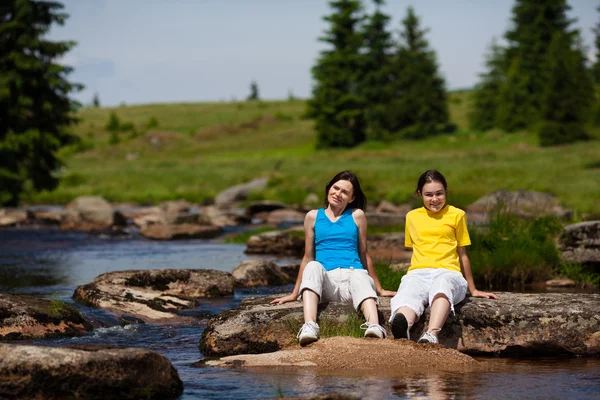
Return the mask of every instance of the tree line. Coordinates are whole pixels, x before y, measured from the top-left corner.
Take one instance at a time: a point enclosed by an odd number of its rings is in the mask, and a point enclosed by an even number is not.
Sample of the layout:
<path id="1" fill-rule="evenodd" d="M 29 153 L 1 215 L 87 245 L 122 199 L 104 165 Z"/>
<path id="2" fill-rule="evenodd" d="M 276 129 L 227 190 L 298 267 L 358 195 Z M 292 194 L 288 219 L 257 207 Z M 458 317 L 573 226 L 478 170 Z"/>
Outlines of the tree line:
<path id="1" fill-rule="evenodd" d="M 370 15 L 366 14 L 361 0 L 336 0 L 328 2 L 333 13 L 324 17 L 329 27 L 321 39 L 330 47 L 321 53 L 312 70 L 314 84 L 307 115 L 315 119 L 318 147 L 353 147 L 367 140 L 418 139 L 455 130 L 449 119 L 445 81 L 439 72 L 435 53 L 429 46 L 419 19 L 410 6 L 403 20 L 399 37 L 394 38 L 389 29 L 390 17 L 382 12 L 383 0 L 373 0 L 375 11 Z M 600 78 L 600 24 L 595 28 L 596 63 L 589 65 L 579 31 L 571 26 L 575 23 L 566 15 L 570 7 L 565 0 L 516 0 L 512 10 L 512 26 L 504 35 L 507 45 L 503 47 L 493 40 L 486 61 L 486 68 L 474 90 L 472 109 L 469 117 L 471 128 L 478 130 L 498 128 L 506 132 L 528 129 L 536 131 L 542 146 L 563 144 L 588 139 L 586 124 L 600 121 L 595 85 Z"/>

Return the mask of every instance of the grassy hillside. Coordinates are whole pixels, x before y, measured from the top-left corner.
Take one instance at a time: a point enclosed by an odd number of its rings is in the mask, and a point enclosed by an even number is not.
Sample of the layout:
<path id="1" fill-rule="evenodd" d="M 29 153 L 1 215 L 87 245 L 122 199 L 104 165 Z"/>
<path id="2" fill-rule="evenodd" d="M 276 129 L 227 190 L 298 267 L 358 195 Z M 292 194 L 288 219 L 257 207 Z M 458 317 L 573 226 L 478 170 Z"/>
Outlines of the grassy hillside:
<path id="1" fill-rule="evenodd" d="M 288 203 L 300 203 L 309 191 L 321 194 L 328 179 L 341 170 L 351 169 L 358 173 L 371 201 L 386 199 L 399 203 L 412 199 L 417 178 L 426 169 L 436 168 L 445 174 L 449 182 L 450 202 L 463 207 L 485 194 L 501 188 L 546 191 L 556 194 L 564 205 L 583 213 L 597 213 L 600 196 L 600 140 L 552 148 L 539 148 L 535 134 L 528 132 L 506 134 L 499 131 L 473 132 L 467 128 L 468 92 L 452 94 L 450 104 L 453 121 L 461 128 L 457 133 L 421 141 L 402 141 L 391 143 L 366 143 L 354 149 L 316 151 L 312 121 L 301 119 L 306 104 L 302 100 L 273 102 L 177 104 L 126 106 L 109 109 L 84 109 L 78 114 L 82 121 L 74 130 L 83 140 L 81 144 L 65 149 L 61 155 L 66 164 L 61 185 L 53 192 L 38 193 L 24 200 L 37 203 L 65 203 L 79 195 L 90 194 L 101 195 L 114 202 L 154 203 L 162 200 L 183 198 L 193 202 L 202 202 L 212 199 L 220 190 L 265 174 L 272 177 L 269 188 L 255 197 L 281 200 Z M 134 131 L 120 132 L 118 144 L 110 144 L 112 135 L 104 129 L 111 112 L 115 112 L 122 123 L 131 122 L 135 127 Z M 153 117 L 159 125 L 148 128 Z"/>

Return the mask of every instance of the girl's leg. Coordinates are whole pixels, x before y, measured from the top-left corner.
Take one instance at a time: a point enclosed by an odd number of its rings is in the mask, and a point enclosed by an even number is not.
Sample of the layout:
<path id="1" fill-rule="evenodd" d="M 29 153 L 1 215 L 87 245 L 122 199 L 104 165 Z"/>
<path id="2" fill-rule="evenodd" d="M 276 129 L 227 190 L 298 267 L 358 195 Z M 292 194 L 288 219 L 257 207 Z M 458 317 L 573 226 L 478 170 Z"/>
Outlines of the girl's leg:
<path id="1" fill-rule="evenodd" d="M 439 332 L 443 326 L 449 314 L 451 308 L 450 306 L 450 302 L 446 296 L 441 293 L 439 293 L 434 296 L 431 306 L 430 317 L 428 328 L 428 331 L 437 337 Z"/>
<path id="2" fill-rule="evenodd" d="M 431 309 L 430 318 L 427 331 L 423 336 L 430 335 L 434 336 L 433 340 L 424 340 L 429 341 L 438 342 L 437 338 L 449 315 L 450 311 L 454 311 L 454 304 L 457 304 L 465 298 L 467 287 L 467 282 L 460 273 L 441 269 L 437 273 L 431 289 L 430 299 Z"/>
<path id="3" fill-rule="evenodd" d="M 410 340 L 410 329 L 423 313 L 428 300 L 428 296 L 430 285 L 429 277 L 430 273 L 427 269 L 422 269 L 411 271 L 403 277 L 397 293 L 391 300 L 390 304 L 392 312 L 390 319 L 393 334 L 395 339 L 405 338 Z"/>

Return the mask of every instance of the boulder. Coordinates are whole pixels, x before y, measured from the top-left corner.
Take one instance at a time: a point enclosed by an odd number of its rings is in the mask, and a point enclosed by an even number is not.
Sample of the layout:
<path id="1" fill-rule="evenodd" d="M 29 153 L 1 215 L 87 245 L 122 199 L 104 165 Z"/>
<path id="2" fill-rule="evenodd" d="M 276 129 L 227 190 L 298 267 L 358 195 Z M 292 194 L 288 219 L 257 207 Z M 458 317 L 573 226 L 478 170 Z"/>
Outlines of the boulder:
<path id="1" fill-rule="evenodd" d="M 203 297 L 224 297 L 233 295 L 234 280 L 231 274 L 221 271 L 202 269 L 162 269 L 157 270 L 117 271 L 103 274 L 95 278 L 91 283 L 80 286 L 75 290 L 73 297 L 76 301 L 92 307 L 103 308 L 138 317 L 145 321 L 169 320 L 178 318 L 178 311 L 195 308 L 195 299 Z"/>
<path id="2" fill-rule="evenodd" d="M 270 225 L 275 225 L 277 226 L 282 224 L 289 225 L 303 225 L 306 214 L 305 212 L 301 212 L 295 209 L 287 208 L 275 210 L 269 213 L 267 218 L 266 223 Z"/>
<path id="3" fill-rule="evenodd" d="M 76 310 L 71 306 L 62 302 L 39 299 L 31 296 L 23 295 L 0 294 L 0 340 L 16 340 L 53 337 L 62 337 L 83 336 L 93 329 L 90 323 Z"/>
<path id="4" fill-rule="evenodd" d="M 0 210 L 0 227 L 7 226 L 12 226 L 19 225 L 27 223 L 29 218 L 32 216 L 27 210 L 18 208 L 4 208 Z"/>
<path id="5" fill-rule="evenodd" d="M 153 351 L 137 348 L 124 348 L 95 345 L 86 345 L 66 347 L 53 347 L 7 344 L 0 344 L 0 398 L 7 399 L 127 399 L 174 399 L 183 393 L 183 385 L 176 370 L 167 358 Z"/>
<path id="6" fill-rule="evenodd" d="M 455 307 L 456 315 L 450 315 L 440 335 L 440 344 L 473 355 L 540 355 L 544 356 L 567 355 L 600 355 L 600 294 L 547 293 L 541 294 L 507 293 L 498 293 L 499 300 L 469 297 Z M 279 295 L 246 299 L 236 308 L 214 316 L 210 319 L 200 341 L 200 347 L 205 356 L 226 356 L 240 354 L 254 354 L 277 351 L 297 343 L 296 335 L 303 322 L 302 303 L 297 301 L 278 305 L 268 304 Z M 343 324 L 353 312 L 351 305 L 338 303 L 319 304 L 319 322 L 330 326 Z M 380 320 L 390 333 L 388 321 L 390 314 L 389 298 L 379 298 Z M 417 339 L 423 332 L 429 317 L 429 308 L 411 331 L 412 340 Z"/>
<path id="7" fill-rule="evenodd" d="M 572 211 L 561 206 L 557 198 L 551 194 L 525 190 L 518 190 L 513 192 L 503 189 L 485 195 L 470 205 L 466 209 L 467 217 L 467 221 L 471 223 L 487 223 L 489 220 L 489 215 L 499 211 L 508 212 L 526 218 L 548 216 L 553 216 L 563 219 L 569 219 L 572 215 Z"/>
<path id="8" fill-rule="evenodd" d="M 199 208 L 200 214 L 212 225 L 221 227 L 230 226 L 236 226 L 249 224 L 252 222 L 251 218 L 234 209 L 225 209 L 214 206 L 204 206 Z"/>
<path id="9" fill-rule="evenodd" d="M 377 205 L 376 210 L 378 212 L 389 213 L 400 214 L 406 216 L 407 213 L 413 209 L 413 208 L 410 204 L 406 204 L 396 205 L 388 201 L 384 200 Z"/>
<path id="10" fill-rule="evenodd" d="M 251 236 L 246 243 L 247 247 L 245 251 L 248 254 L 264 254 L 281 255 L 297 257 L 299 258 L 303 256 L 304 250 L 304 242 L 303 233 L 299 234 L 293 233 L 293 231 L 288 230 L 286 231 L 270 231 Z"/>
<path id="11" fill-rule="evenodd" d="M 267 177 L 261 177 L 256 179 L 255 179 L 248 182 L 233 186 L 217 194 L 215 201 L 215 205 L 218 207 L 229 207 L 238 201 L 246 200 L 249 194 L 253 192 L 260 191 L 266 188 L 269 178 Z"/>
<path id="12" fill-rule="evenodd" d="M 405 213 L 386 212 L 374 211 L 367 211 L 366 215 L 369 226 L 400 226 L 405 224 L 406 217 Z"/>
<path id="13" fill-rule="evenodd" d="M 405 232 L 393 232 L 391 233 L 385 233 L 369 235 L 367 240 L 368 242 L 368 251 L 374 261 L 393 263 L 408 261 L 411 259 L 412 253 L 412 249 L 405 247 Z"/>
<path id="14" fill-rule="evenodd" d="M 295 283 L 298 271 L 294 274 L 288 274 L 287 271 L 281 268 L 271 261 L 255 260 L 247 260 L 238 265 L 232 272 L 232 275 L 235 280 L 235 287 L 278 286 Z"/>
<path id="15" fill-rule="evenodd" d="M 170 224 L 164 223 L 148 223 L 140 228 L 140 234 L 147 238 L 155 240 L 171 240 L 194 239 L 211 239 L 219 236 L 223 233 L 223 229 L 217 226 L 197 224 L 193 223 Z"/>
<path id="16" fill-rule="evenodd" d="M 255 201 L 249 204 L 246 208 L 246 215 L 251 218 L 260 213 L 269 213 L 276 210 L 283 209 L 289 207 L 285 204 L 277 201 L 263 200 L 261 201 Z"/>
<path id="17" fill-rule="evenodd" d="M 30 210 L 32 217 L 33 223 L 41 225 L 60 225 L 63 218 L 63 214 L 62 210 L 47 210 L 41 209 L 43 210 Z"/>
<path id="18" fill-rule="evenodd" d="M 566 226 L 559 238 L 559 248 L 562 254 L 562 258 L 567 262 L 579 264 L 587 264 L 600 266 L 600 221 L 586 221 Z"/>
<path id="19" fill-rule="evenodd" d="M 101 197 L 95 196 L 80 196 L 66 205 L 62 216 L 61 225 L 61 229 L 83 231 L 108 230 L 114 227 L 124 226 L 127 223 L 125 217 L 118 211 L 114 210 L 110 203 Z"/>

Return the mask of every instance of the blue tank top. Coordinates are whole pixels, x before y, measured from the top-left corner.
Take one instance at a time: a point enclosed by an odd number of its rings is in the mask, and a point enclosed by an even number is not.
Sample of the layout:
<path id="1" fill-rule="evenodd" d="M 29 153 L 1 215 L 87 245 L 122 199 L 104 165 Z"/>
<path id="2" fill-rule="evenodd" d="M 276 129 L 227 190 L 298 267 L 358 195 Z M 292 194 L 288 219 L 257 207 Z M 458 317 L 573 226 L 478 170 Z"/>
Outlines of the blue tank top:
<path id="1" fill-rule="evenodd" d="M 359 257 L 358 250 L 358 236 L 359 230 L 352 216 L 352 209 L 346 208 L 340 217 L 336 222 L 332 222 L 327 216 L 324 209 L 322 208 L 317 211 L 316 221 L 314 225 L 315 241 L 315 259 L 322 264 L 327 271 L 339 268 L 347 268 L 364 269 Z"/>

